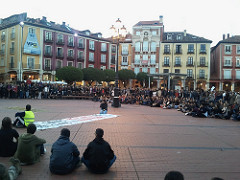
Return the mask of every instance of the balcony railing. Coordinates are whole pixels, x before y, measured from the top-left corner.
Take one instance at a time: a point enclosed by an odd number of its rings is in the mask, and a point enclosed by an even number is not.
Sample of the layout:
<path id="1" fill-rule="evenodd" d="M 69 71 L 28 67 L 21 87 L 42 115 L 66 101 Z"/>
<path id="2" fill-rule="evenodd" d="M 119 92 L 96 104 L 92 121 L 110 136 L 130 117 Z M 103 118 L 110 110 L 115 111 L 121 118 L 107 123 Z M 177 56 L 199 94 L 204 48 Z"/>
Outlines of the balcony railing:
<path id="1" fill-rule="evenodd" d="M 188 49 L 187 54 L 194 54 L 194 50 L 192 49 Z"/>
<path id="2" fill-rule="evenodd" d="M 198 66 L 201 67 L 208 67 L 208 63 L 207 62 L 203 63 L 200 63 L 199 61 Z"/>
<path id="3" fill-rule="evenodd" d="M 203 54 L 207 54 L 206 50 L 202 50 L 204 49 L 200 50 L 200 52 L 198 53 Z"/>
<path id="4" fill-rule="evenodd" d="M 13 55 L 14 53 L 14 48 L 10 48 L 10 54 Z"/>
<path id="5" fill-rule="evenodd" d="M 74 47 L 74 43 L 72 42 L 68 42 L 68 46 L 70 47 Z"/>
<path id="6" fill-rule="evenodd" d="M 56 44 L 59 45 L 64 45 L 65 44 L 63 40 L 62 39 L 58 39 L 60 40 L 57 40 Z"/>
<path id="7" fill-rule="evenodd" d="M 194 79 L 194 75 L 192 74 L 187 74 L 187 79 Z"/>
<path id="8" fill-rule="evenodd" d="M 52 67 L 46 66 L 44 68 L 45 71 L 52 71 Z"/>
<path id="9" fill-rule="evenodd" d="M 167 50 L 164 50 L 163 54 L 171 54 L 171 52 Z"/>
<path id="10" fill-rule="evenodd" d="M 15 33 L 11 33 L 11 39 L 15 39 Z"/>
<path id="11" fill-rule="evenodd" d="M 77 59 L 81 61 L 85 60 L 84 59 L 84 56 L 82 55 L 80 56 L 78 56 Z"/>
<path id="12" fill-rule="evenodd" d="M 193 67 L 194 66 L 194 62 L 192 63 L 188 63 L 187 61 L 186 66 L 189 67 Z"/>
<path id="13" fill-rule="evenodd" d="M 1 35 L 1 40 L 4 41 L 5 41 L 5 35 Z"/>
<path id="14" fill-rule="evenodd" d="M 78 44 L 78 48 L 84 49 L 84 44 L 80 43 Z"/>
<path id="15" fill-rule="evenodd" d="M 175 62 L 174 67 L 181 67 L 181 63 L 176 63 Z"/>
<path id="16" fill-rule="evenodd" d="M 52 52 L 50 52 L 46 51 L 45 53 L 44 51 L 44 56 L 47 57 L 52 57 Z"/>
<path id="17" fill-rule="evenodd" d="M 53 39 L 46 38 L 45 41 L 47 43 L 53 43 Z"/>
<path id="18" fill-rule="evenodd" d="M 0 55 L 3 55 L 1 56 L 5 55 L 5 51 L 4 50 L 0 50 Z"/>
<path id="19" fill-rule="evenodd" d="M 13 69 L 16 68 L 14 63 L 9 63 L 9 69 Z"/>
<path id="20" fill-rule="evenodd" d="M 164 67 L 170 67 L 170 62 L 163 62 L 162 65 Z"/>
<path id="21" fill-rule="evenodd" d="M 68 54 L 67 57 L 67 59 L 72 60 L 74 59 L 74 55 L 72 54 Z"/>
<path id="22" fill-rule="evenodd" d="M 203 74 L 203 75 L 200 74 L 196 77 L 199 79 L 207 79 L 208 76 Z"/>
<path id="23" fill-rule="evenodd" d="M 64 57 L 63 53 L 57 53 L 56 56 L 57 59 L 63 59 Z"/>
<path id="24" fill-rule="evenodd" d="M 24 63 L 23 65 L 23 69 L 32 69 L 39 70 L 40 68 L 40 64 L 28 65 L 30 64 Z"/>
<path id="25" fill-rule="evenodd" d="M 176 49 L 175 54 L 182 54 L 182 50 L 177 50 Z"/>

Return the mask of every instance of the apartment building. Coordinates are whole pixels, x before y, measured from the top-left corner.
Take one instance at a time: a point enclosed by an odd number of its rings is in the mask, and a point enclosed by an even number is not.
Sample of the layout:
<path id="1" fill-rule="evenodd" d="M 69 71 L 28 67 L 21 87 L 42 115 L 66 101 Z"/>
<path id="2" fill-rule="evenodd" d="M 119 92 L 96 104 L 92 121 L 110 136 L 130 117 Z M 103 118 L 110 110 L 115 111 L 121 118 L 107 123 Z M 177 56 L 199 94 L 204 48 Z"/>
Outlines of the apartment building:
<path id="1" fill-rule="evenodd" d="M 213 85 L 217 90 L 236 91 L 240 91 L 240 35 L 232 36 L 231 38 L 229 34 L 227 34 L 227 37 L 224 33 L 223 38 L 217 45 L 211 49 L 211 67 L 210 84 L 211 88 Z"/>

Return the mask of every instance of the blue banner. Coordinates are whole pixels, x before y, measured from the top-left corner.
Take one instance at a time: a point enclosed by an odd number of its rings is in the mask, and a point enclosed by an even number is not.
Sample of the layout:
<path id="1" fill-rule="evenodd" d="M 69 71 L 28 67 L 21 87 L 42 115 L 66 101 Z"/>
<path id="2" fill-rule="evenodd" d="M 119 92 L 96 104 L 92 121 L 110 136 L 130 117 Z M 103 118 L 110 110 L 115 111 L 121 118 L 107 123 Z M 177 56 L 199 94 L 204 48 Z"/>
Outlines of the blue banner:
<path id="1" fill-rule="evenodd" d="M 24 45 L 24 53 L 28 54 L 39 55 L 40 55 L 41 51 L 40 47 L 39 46 L 37 38 L 35 33 L 33 33 L 29 32 L 27 38 L 27 39 Z"/>

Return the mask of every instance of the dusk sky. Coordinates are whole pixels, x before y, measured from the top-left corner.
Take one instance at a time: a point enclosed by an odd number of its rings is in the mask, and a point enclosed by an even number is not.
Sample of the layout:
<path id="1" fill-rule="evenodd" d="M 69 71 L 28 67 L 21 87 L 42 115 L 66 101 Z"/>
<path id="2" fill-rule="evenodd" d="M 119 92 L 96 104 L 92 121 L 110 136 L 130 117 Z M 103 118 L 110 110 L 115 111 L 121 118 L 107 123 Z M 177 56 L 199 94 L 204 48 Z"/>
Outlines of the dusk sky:
<path id="1" fill-rule="evenodd" d="M 165 29 L 165 32 L 176 31 L 183 31 L 186 29 L 188 33 L 208 39 L 213 41 L 212 46 L 216 45 L 218 41 L 222 40 L 222 35 L 228 33 L 231 35 L 240 35 L 240 0 L 203 0 L 199 1 L 189 0 L 149 0 L 145 1 L 125 0 L 118 1 L 108 0 L 98 0 L 84 1 L 70 0 L 66 1 L 46 0 L 37 1 L 27 0 L 15 0 L 11 1 L 5 1 L 3 5 L 0 6 L 0 18 L 5 18 L 15 14 L 27 12 L 28 17 L 35 18 L 42 18 L 42 16 L 46 16 L 48 21 L 53 21 L 60 24 L 64 21 L 71 27 L 80 30 L 84 30 L 89 29 L 92 33 L 101 32 L 105 38 L 109 36 L 109 29 L 119 17 L 127 29 L 131 34 L 133 25 L 140 21 L 158 20 L 160 15 L 162 15 Z"/>

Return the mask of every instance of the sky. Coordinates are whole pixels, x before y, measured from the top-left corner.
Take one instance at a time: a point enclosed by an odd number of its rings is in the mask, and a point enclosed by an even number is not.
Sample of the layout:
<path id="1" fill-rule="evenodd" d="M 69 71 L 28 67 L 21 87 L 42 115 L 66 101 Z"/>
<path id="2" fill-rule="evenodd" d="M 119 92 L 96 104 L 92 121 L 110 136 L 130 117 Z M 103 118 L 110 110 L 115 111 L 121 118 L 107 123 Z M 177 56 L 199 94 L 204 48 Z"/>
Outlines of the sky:
<path id="1" fill-rule="evenodd" d="M 5 1 L 3 5 L 0 6 L 0 18 L 5 18 L 15 14 L 26 12 L 28 17 L 33 18 L 42 18 L 42 16 L 46 16 L 48 21 L 53 21 L 59 24 L 64 22 L 74 29 L 83 30 L 89 29 L 93 33 L 101 32 L 104 37 L 109 37 L 110 33 L 109 29 L 119 17 L 130 33 L 132 32 L 132 27 L 140 21 L 144 21 L 159 20 L 159 16 L 162 15 L 163 17 L 164 28 L 165 32 L 183 32 L 185 29 L 188 33 L 208 39 L 213 41 L 211 46 L 215 46 L 221 39 L 222 41 L 223 34 L 240 35 L 240 0 L 203 0 L 199 1 L 193 0 L 149 0 L 145 1 L 129 0 L 113 1 L 115 0 L 87 0 L 83 1 L 79 0 L 70 0 L 66 1 L 52 0 L 43 0 L 39 1 L 25 0 L 14 0 L 10 1 Z"/>

